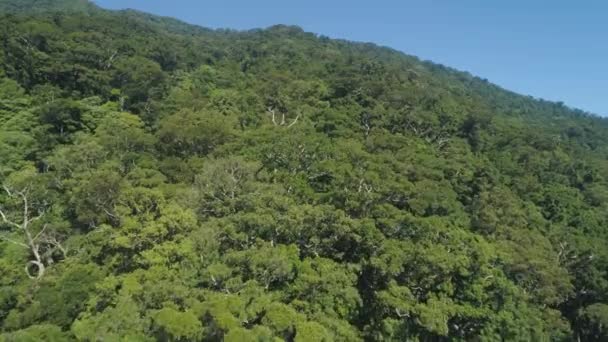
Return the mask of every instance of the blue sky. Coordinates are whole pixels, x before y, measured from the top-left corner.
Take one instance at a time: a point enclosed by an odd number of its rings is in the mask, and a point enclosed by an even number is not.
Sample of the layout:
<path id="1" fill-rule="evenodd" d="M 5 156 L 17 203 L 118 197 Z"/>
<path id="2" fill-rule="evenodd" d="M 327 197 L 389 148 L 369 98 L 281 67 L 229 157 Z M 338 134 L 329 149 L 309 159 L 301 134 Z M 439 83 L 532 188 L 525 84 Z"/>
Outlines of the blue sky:
<path id="1" fill-rule="evenodd" d="M 478 0 L 377 0 L 373 1 L 315 0 L 298 1 L 280 0 L 94 0 L 99 6 L 112 9 L 133 8 L 156 14 L 174 17 L 190 23 L 213 28 L 251 29 L 279 24 L 299 25 L 306 30 L 331 37 L 370 42 L 391 47 L 413 55 L 459 69 L 487 79 L 509 90 L 550 100 L 563 101 L 568 105 L 608 117 L 608 1 L 596 0 L 577 1 L 569 0 L 508 0 L 500 1 Z"/>

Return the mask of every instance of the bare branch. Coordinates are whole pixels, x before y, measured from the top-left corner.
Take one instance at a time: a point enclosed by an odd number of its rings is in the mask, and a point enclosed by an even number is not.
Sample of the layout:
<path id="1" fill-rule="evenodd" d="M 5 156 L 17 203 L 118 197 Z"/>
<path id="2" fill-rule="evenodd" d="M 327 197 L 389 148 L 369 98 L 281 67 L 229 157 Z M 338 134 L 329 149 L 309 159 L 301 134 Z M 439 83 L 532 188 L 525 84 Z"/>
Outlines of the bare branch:
<path id="1" fill-rule="evenodd" d="M 409 317 L 409 314 L 407 313 L 401 313 L 401 311 L 397 308 L 395 308 L 395 312 L 399 318 Z"/>
<path id="2" fill-rule="evenodd" d="M 25 235 L 26 243 L 21 242 L 11 239 L 6 236 L 0 236 L 0 240 L 4 240 L 29 250 L 33 256 L 33 260 L 29 260 L 25 267 L 25 271 L 28 277 L 32 279 L 39 279 L 44 275 L 45 269 L 45 259 L 48 265 L 54 263 L 51 256 L 54 249 L 58 249 L 66 256 L 67 251 L 55 237 L 44 236 L 48 225 L 44 224 L 41 230 L 33 238 L 29 225 L 33 222 L 42 218 L 45 214 L 44 210 L 39 211 L 37 216 L 30 217 L 30 205 L 28 197 L 28 189 L 27 187 L 19 191 L 11 191 L 8 186 L 3 185 L 4 191 L 12 198 L 16 198 L 20 197 L 23 207 L 22 213 L 23 217 L 21 223 L 14 222 L 7 217 L 5 212 L 0 209 L 0 215 L 3 223 L 8 224 L 16 228 Z M 35 274 L 32 274 L 32 264 L 36 269 Z"/>
<path id="3" fill-rule="evenodd" d="M 118 217 L 105 208 L 102 208 L 102 210 L 103 210 L 105 214 L 114 219 L 118 219 Z"/>
<path id="4" fill-rule="evenodd" d="M 271 113 L 272 117 L 272 121 L 275 126 L 278 125 L 276 121 L 275 115 L 275 111 L 272 107 L 268 107 L 268 112 Z"/>
<path id="5" fill-rule="evenodd" d="M 38 215 L 29 219 L 29 223 L 31 223 L 39 220 L 45 215 L 45 211 L 41 211 L 40 210 L 39 215 Z"/>
<path id="6" fill-rule="evenodd" d="M 292 123 L 287 126 L 287 128 L 289 128 L 296 124 L 300 116 L 300 114 L 298 114 Z"/>
<path id="7" fill-rule="evenodd" d="M 30 279 L 35 280 L 39 279 L 43 276 L 45 271 L 45 267 L 43 263 L 39 261 L 30 260 L 25 267 L 25 271 L 27 275 Z M 37 268 L 37 273 L 33 276 L 30 272 L 29 266 L 34 264 Z"/>
<path id="8" fill-rule="evenodd" d="M 23 191 L 17 192 L 17 194 L 22 198 L 23 204 L 23 216 L 22 229 L 26 230 L 29 223 L 29 205 L 27 197 Z"/>
<path id="9" fill-rule="evenodd" d="M 44 224 L 42 229 L 41 230 L 33 239 L 35 241 L 42 235 L 48 226 L 47 224 Z"/>
<path id="10" fill-rule="evenodd" d="M 13 226 L 19 229 L 21 228 L 21 225 L 17 224 L 17 223 L 12 221 L 7 218 L 4 212 L 0 209 L 0 216 L 5 224 L 8 224 Z"/>
<path id="11" fill-rule="evenodd" d="M 67 256 L 68 250 L 67 248 L 63 246 L 55 236 L 45 236 L 44 242 L 47 244 L 52 246 L 61 251 L 62 255 L 65 257 Z"/>
<path id="12" fill-rule="evenodd" d="M 106 63 L 105 68 L 106 70 L 111 68 L 114 60 L 118 54 L 118 52 L 117 50 L 113 52 L 113 53 L 108 59 Z"/>

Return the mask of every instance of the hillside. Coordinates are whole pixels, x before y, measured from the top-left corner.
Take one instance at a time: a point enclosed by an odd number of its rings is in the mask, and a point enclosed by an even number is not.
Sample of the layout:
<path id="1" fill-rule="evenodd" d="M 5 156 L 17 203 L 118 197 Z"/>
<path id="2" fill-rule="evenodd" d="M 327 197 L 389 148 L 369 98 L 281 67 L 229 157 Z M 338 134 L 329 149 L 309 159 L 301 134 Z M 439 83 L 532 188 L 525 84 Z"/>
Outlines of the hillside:
<path id="1" fill-rule="evenodd" d="M 79 12 L 98 11 L 100 9 L 88 0 L 0 0 L 0 12 L 5 13 L 34 13 L 55 12 L 59 11 L 66 12 Z"/>
<path id="2" fill-rule="evenodd" d="M 606 341 L 608 332 L 608 120 L 555 103 L 515 94 L 474 76 L 376 45 L 329 39 L 285 24 L 252 31 L 211 30 L 135 11 L 106 11 L 84 1 L 0 1 L 0 185 L 0 341 L 536 341 Z"/>

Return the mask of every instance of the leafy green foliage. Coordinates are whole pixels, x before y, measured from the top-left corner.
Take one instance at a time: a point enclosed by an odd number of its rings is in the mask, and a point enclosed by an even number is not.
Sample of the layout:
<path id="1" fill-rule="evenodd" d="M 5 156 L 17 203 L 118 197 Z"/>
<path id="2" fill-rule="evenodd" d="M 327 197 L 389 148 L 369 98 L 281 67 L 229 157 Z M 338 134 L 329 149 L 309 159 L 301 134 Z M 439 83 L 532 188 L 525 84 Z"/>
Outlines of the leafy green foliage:
<path id="1" fill-rule="evenodd" d="M 209 30 L 133 11 L 106 12 L 85 1 L 5 1 L 0 1 L 2 16 L 0 59 L 0 183 L 9 189 L 0 195 L 0 266 L 0 341 L 330 341 L 607 340 L 608 315 L 608 121 L 558 104 L 513 94 L 473 76 L 374 45 L 331 40 L 286 25 L 244 32 Z M 36 266 L 45 268 L 39 279 L 29 279 Z M 25 230 L 18 223 L 23 216 L 30 224 Z M 19 189 L 28 201 L 21 200 L 12 189 Z"/>

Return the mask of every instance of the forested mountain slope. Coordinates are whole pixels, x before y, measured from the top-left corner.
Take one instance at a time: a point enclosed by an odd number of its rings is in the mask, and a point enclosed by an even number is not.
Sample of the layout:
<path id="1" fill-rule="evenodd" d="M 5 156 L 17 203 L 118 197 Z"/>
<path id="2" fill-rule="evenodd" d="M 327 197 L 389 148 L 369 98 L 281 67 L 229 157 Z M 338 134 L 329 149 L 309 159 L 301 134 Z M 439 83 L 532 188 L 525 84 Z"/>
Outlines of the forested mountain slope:
<path id="1" fill-rule="evenodd" d="M 133 11 L 104 11 L 82 1 L 47 2 L 48 7 L 25 6 L 39 1 L 3 1 L 0 30 L 0 183 L 5 186 L 0 197 L 0 341 L 406 341 L 506 341 L 606 341 L 608 329 L 608 121 L 564 106 L 511 93 L 471 75 L 373 45 L 328 39 L 286 25 L 244 32 L 205 29 Z"/>
<path id="2" fill-rule="evenodd" d="M 62 11 L 65 12 L 78 12 L 97 11 L 98 9 L 95 5 L 87 0 L 0 0 L 0 10 L 4 13 L 29 13 L 52 12 Z"/>

